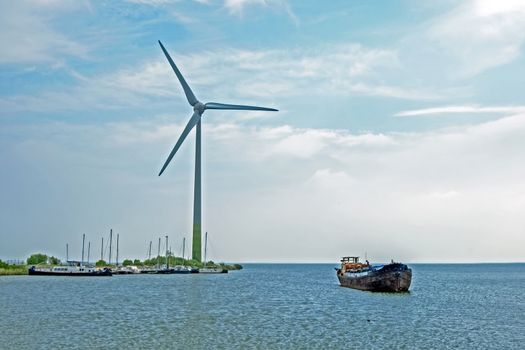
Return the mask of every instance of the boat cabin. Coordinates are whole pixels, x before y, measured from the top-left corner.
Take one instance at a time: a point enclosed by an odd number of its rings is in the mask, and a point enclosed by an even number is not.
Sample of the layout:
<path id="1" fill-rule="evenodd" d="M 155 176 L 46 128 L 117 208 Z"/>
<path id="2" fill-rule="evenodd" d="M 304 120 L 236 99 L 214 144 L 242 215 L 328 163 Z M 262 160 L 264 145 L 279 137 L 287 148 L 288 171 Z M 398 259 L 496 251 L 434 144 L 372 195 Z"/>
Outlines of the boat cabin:
<path id="1" fill-rule="evenodd" d="M 357 256 L 348 256 L 346 257 L 342 257 L 341 262 L 341 267 L 340 271 L 343 273 L 350 271 L 354 272 L 359 271 L 360 271 L 371 268 L 367 260 L 366 263 L 360 263 L 359 261 L 359 257 Z"/>

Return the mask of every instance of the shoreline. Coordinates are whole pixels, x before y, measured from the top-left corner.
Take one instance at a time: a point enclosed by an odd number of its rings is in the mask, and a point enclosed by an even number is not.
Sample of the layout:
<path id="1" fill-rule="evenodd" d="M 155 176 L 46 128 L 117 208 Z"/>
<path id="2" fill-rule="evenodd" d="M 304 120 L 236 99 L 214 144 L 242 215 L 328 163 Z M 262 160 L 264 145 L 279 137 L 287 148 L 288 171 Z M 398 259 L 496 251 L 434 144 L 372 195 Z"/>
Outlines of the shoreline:
<path id="1" fill-rule="evenodd" d="M 28 268 L 24 266 L 25 267 L 18 267 L 18 266 L 15 268 L 10 268 L 4 269 L 6 268 L 0 268 L 0 276 L 9 276 L 24 275 L 28 275 Z"/>
<path id="2" fill-rule="evenodd" d="M 266 262 L 262 263 L 257 263 L 249 262 L 251 263 L 237 264 L 229 264 L 219 265 L 230 271 L 241 270 L 246 266 L 255 265 L 306 265 L 333 265 L 333 263 L 284 263 L 280 262 L 276 263 L 270 263 Z M 479 262 L 477 263 L 407 263 L 407 265 L 419 266 L 422 265 L 442 265 L 447 266 L 470 265 L 516 265 L 525 264 L 525 262 Z M 5 276 L 17 276 L 28 275 L 29 265 L 17 265 L 16 267 L 6 268 L 0 268 L 0 277 Z M 108 266 L 106 267 L 115 268 L 114 266 L 112 267 Z M 156 266 L 150 266 L 154 268 Z"/>
<path id="3" fill-rule="evenodd" d="M 12 267 L 6 268 L 0 268 L 0 276 L 17 276 L 28 275 L 28 270 L 30 266 L 39 266 L 37 265 L 17 265 Z M 221 264 L 217 265 L 211 265 L 207 267 L 221 267 L 229 271 L 242 270 L 243 266 L 239 264 Z M 116 269 L 116 266 L 104 266 L 112 269 Z M 59 266 L 61 265 L 44 265 L 46 267 Z M 155 268 L 155 266 L 143 266 L 149 268 Z"/>

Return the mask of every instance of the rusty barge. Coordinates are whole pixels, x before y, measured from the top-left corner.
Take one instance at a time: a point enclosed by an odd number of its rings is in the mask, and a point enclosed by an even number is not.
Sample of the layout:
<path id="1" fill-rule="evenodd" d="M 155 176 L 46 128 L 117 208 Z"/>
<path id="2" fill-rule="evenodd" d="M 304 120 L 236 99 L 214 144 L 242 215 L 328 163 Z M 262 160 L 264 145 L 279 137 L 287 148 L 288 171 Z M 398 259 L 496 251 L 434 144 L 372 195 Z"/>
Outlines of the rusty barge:
<path id="1" fill-rule="evenodd" d="M 343 257 L 341 260 L 341 268 L 336 268 L 337 276 L 341 286 L 361 290 L 375 292 L 407 292 L 410 286 L 412 277 L 412 270 L 404 264 L 394 262 L 384 265 L 370 265 L 367 260 L 366 263 L 359 263 L 359 257 Z"/>

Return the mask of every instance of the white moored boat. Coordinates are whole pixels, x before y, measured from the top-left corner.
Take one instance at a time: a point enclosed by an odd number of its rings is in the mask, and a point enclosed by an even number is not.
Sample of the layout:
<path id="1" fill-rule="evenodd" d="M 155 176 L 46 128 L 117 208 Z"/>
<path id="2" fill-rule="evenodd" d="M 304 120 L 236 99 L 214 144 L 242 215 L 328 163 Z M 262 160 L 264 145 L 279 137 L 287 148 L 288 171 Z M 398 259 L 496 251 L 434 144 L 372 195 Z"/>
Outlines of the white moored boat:
<path id="1" fill-rule="evenodd" d="M 208 274 L 215 274 L 226 273 L 229 271 L 228 270 L 221 267 L 214 266 L 212 267 L 208 267 L 206 262 L 207 252 L 208 232 L 206 232 L 205 235 L 205 246 L 204 263 L 204 267 L 200 268 L 199 269 L 199 273 Z"/>
<path id="2" fill-rule="evenodd" d="M 86 266 L 81 264 L 77 262 L 69 262 L 70 264 L 66 266 L 42 267 L 31 266 L 28 270 L 28 275 L 36 275 L 59 276 L 111 276 L 112 274 L 111 270 L 107 268 L 100 269 L 90 266 Z"/>

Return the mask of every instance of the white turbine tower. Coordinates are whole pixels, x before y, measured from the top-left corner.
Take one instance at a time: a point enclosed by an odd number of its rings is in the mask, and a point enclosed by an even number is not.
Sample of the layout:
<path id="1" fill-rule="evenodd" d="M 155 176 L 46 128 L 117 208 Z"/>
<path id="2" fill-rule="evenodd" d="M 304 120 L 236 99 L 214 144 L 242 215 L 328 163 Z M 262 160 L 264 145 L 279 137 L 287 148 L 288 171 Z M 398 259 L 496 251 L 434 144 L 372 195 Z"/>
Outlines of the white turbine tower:
<path id="1" fill-rule="evenodd" d="M 184 141 L 191 130 L 196 126 L 196 144 L 195 167 L 194 198 L 193 232 L 192 247 L 192 258 L 201 262 L 201 120 L 203 113 L 207 110 L 243 110 L 266 111 L 277 111 L 277 109 L 253 106 L 225 104 L 220 103 L 210 102 L 204 104 L 197 100 L 197 99 L 172 59 L 160 41 L 159 42 L 160 46 L 183 88 L 185 94 L 188 102 L 193 108 L 194 112 L 164 164 L 158 176 L 162 174 Z"/>

